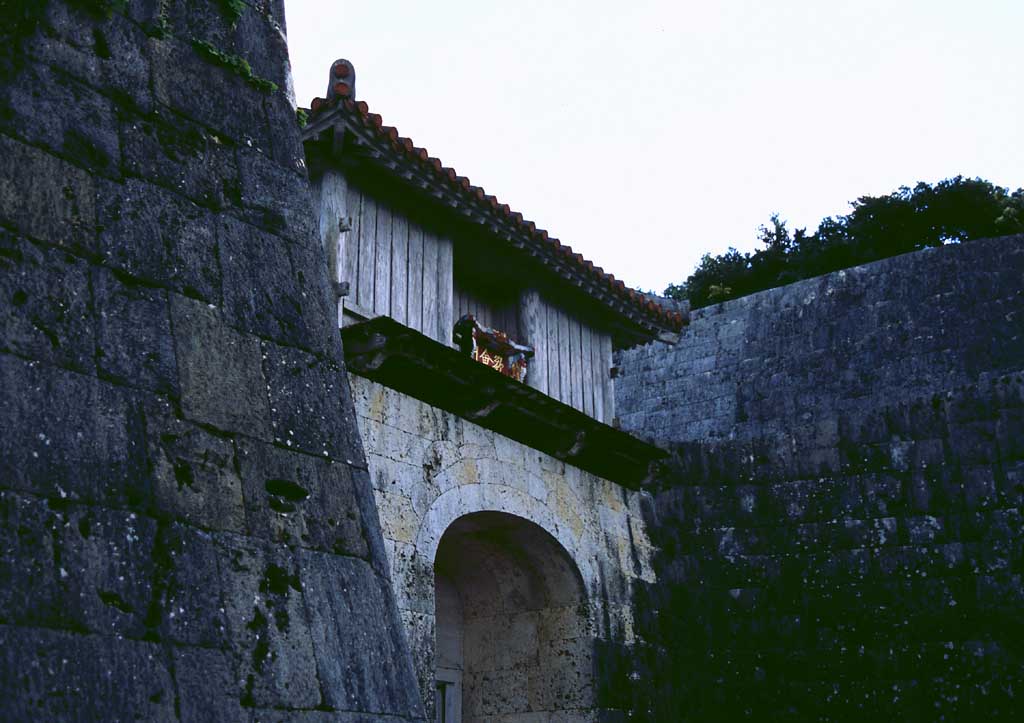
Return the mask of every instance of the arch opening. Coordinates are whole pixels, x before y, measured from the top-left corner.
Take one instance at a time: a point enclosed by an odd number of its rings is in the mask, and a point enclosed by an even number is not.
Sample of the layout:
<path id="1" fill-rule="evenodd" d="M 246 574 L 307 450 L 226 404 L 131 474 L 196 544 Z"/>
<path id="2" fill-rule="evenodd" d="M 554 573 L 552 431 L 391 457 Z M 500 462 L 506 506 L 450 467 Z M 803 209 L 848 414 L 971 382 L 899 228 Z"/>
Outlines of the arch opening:
<path id="1" fill-rule="evenodd" d="M 445 531 L 438 546 L 435 561 L 436 646 L 435 650 L 436 720 L 446 723 L 473 723 L 486 720 L 537 720 L 537 713 L 589 712 L 593 696 L 592 645 L 585 588 L 576 565 L 564 548 L 546 530 L 523 518 L 500 512 L 477 512 L 458 518 Z"/>

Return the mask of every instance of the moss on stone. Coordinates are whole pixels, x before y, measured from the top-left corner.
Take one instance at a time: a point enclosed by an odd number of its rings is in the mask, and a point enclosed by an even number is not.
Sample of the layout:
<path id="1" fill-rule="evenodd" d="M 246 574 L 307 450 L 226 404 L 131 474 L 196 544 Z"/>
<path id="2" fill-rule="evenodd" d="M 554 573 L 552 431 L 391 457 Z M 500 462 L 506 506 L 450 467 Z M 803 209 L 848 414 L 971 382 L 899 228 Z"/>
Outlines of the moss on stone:
<path id="1" fill-rule="evenodd" d="M 223 14 L 231 23 L 233 27 L 241 17 L 245 10 L 247 4 L 242 0 L 217 0 Z"/>
<path id="2" fill-rule="evenodd" d="M 209 42 L 193 38 L 192 43 L 193 47 L 201 57 L 214 64 L 226 68 L 240 77 L 255 88 L 266 93 L 271 93 L 277 90 L 279 86 L 271 81 L 255 75 L 248 61 L 240 56 L 227 53 L 217 48 Z"/>

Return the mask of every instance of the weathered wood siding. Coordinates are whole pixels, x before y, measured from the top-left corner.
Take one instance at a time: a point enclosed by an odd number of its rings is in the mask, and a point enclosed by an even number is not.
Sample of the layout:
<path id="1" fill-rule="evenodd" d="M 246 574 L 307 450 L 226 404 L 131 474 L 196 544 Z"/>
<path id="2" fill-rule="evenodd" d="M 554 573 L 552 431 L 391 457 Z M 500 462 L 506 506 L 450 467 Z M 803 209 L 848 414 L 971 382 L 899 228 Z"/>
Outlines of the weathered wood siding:
<path id="1" fill-rule="evenodd" d="M 496 303 L 492 300 L 485 300 L 479 292 L 469 289 L 456 278 L 454 286 L 454 318 L 457 320 L 466 314 L 472 314 L 481 325 L 503 331 L 518 340 L 520 335 L 519 330 L 518 310 L 516 300 L 511 300 L 507 303 Z"/>
<path id="2" fill-rule="evenodd" d="M 470 283 L 456 283 L 453 274 L 453 242 L 419 225 L 348 183 L 341 173 L 329 170 L 315 185 L 314 194 L 319 200 L 321 238 L 325 249 L 332 279 L 349 283 L 350 290 L 342 305 L 363 316 L 388 315 L 443 344 L 452 345 L 451 332 L 456 319 L 471 312 L 482 325 L 505 331 L 518 341 L 531 344 L 536 350 L 525 381 L 533 387 L 609 425 L 614 417 L 614 395 L 610 371 L 612 360 L 612 339 L 533 289 L 526 291 L 514 299 L 490 298 Z"/>
<path id="3" fill-rule="evenodd" d="M 321 240 L 329 266 L 329 278 L 333 281 L 342 280 L 344 264 L 344 250 L 347 243 L 348 232 L 342 229 L 348 228 L 347 196 L 346 183 L 343 175 L 336 171 L 327 171 L 322 178 L 320 183 L 314 184 L 314 197 L 320 210 L 319 219 L 319 227 Z M 337 323 L 341 326 L 342 303 L 339 299 L 337 310 Z"/>
<path id="4" fill-rule="evenodd" d="M 564 309 L 552 304 L 536 291 L 530 290 L 522 294 L 519 306 L 519 318 L 522 341 L 534 346 L 535 355 L 529 366 L 526 382 L 531 386 L 609 425 L 614 417 L 613 382 L 610 375 L 612 360 L 612 341 L 610 335 L 601 332 Z"/>
<path id="5" fill-rule="evenodd" d="M 351 184 L 338 172 L 328 170 L 315 186 L 314 194 L 319 197 L 321 237 L 331 266 L 331 279 L 350 283 L 350 291 L 343 303 L 357 313 L 370 316 L 388 315 L 444 344 L 451 344 L 451 329 L 455 322 L 452 277 L 452 241 L 425 229 Z M 338 230 L 347 225 L 348 232 Z"/>

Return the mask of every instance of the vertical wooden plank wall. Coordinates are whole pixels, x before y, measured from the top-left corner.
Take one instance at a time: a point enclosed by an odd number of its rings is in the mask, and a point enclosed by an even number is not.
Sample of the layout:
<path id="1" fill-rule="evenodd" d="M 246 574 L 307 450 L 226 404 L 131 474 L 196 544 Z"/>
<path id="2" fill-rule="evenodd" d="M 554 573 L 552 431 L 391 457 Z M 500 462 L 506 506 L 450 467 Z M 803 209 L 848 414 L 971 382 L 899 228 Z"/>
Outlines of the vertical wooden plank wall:
<path id="1" fill-rule="evenodd" d="M 615 417 L 615 406 L 614 381 L 611 377 L 612 354 L 613 354 L 612 340 L 610 335 L 602 335 L 601 339 L 602 377 L 602 389 L 604 394 L 603 413 L 603 421 L 608 424 L 612 424 Z"/>
<path id="2" fill-rule="evenodd" d="M 548 334 L 547 345 L 548 366 L 547 371 L 549 395 L 556 399 L 562 400 L 560 377 L 561 354 L 558 341 L 559 317 L 557 308 L 542 301 L 542 303 L 547 322 L 547 330 Z"/>
<path id="3" fill-rule="evenodd" d="M 547 310 L 538 291 L 531 289 L 521 293 L 518 313 L 520 338 L 534 347 L 534 356 L 529 363 L 525 382 L 542 393 L 548 394 L 548 343 Z"/>
<path id="4" fill-rule="evenodd" d="M 346 195 L 347 200 L 346 207 L 348 215 L 348 222 L 350 229 L 347 234 L 347 240 L 340 280 L 350 284 L 348 297 L 342 301 L 346 304 L 356 302 L 358 286 L 358 263 L 360 248 L 361 225 L 362 215 L 362 194 L 349 184 Z M 326 202 L 326 194 L 321 192 L 321 203 Z"/>
<path id="5" fill-rule="evenodd" d="M 453 243 L 451 239 L 441 237 L 437 237 L 438 244 L 437 251 L 437 303 L 436 310 L 438 335 L 434 338 L 441 343 L 453 347 L 452 332 L 455 321 L 453 306 Z"/>
<path id="6" fill-rule="evenodd" d="M 348 199 L 347 184 L 343 175 L 339 172 L 328 170 L 313 187 L 317 204 L 320 210 L 319 219 L 319 228 L 321 241 L 329 265 L 329 277 L 332 282 L 344 280 L 344 261 L 349 234 L 341 229 L 348 226 L 347 203 Z M 337 324 L 341 326 L 342 303 L 341 299 L 337 299 Z"/>
<path id="7" fill-rule="evenodd" d="M 399 214 L 394 214 L 392 218 L 391 234 L 391 281 L 390 316 L 402 324 L 408 324 L 407 306 L 409 290 L 409 277 L 412 273 L 408 263 L 408 223 L 405 217 Z"/>
<path id="8" fill-rule="evenodd" d="M 612 341 L 609 334 L 602 332 L 548 301 L 536 291 L 528 290 L 520 296 L 519 315 L 523 340 L 534 346 L 535 355 L 530 365 L 526 381 L 531 386 L 605 423 L 611 423 L 614 411 L 610 401 L 613 394 L 610 372 L 612 360 Z"/>
<path id="9" fill-rule="evenodd" d="M 472 312 L 481 324 L 503 330 L 535 347 L 535 356 L 528 371 L 527 384 L 607 424 L 614 418 L 614 396 L 610 371 L 612 356 L 612 337 L 588 325 L 535 290 L 524 291 L 516 303 L 496 305 L 453 283 L 453 242 L 421 227 L 347 183 L 339 172 L 327 171 L 317 186 L 320 202 L 320 232 L 331 269 L 331 279 L 350 282 L 350 292 L 345 304 L 366 315 L 388 315 L 445 345 L 451 345 L 451 331 L 457 317 Z M 351 230 L 342 232 L 338 223 L 345 218 Z"/>
<path id="10" fill-rule="evenodd" d="M 350 282 L 350 292 L 344 303 L 357 313 L 370 316 L 387 315 L 445 344 L 451 344 L 451 329 L 454 323 L 452 279 L 452 241 L 429 232 L 345 181 L 340 173 L 328 170 L 319 182 L 321 238 L 327 250 L 333 279 Z M 351 229 L 346 233 L 338 231 L 332 241 L 331 228 L 338 229 L 341 218 L 346 220 Z"/>
<path id="11" fill-rule="evenodd" d="M 359 253 L 357 275 L 353 281 L 357 281 L 355 303 L 361 308 L 372 311 L 374 307 L 375 256 L 376 248 L 375 240 L 376 236 L 376 204 L 371 197 L 363 195 L 361 199 L 359 221 L 358 239 Z"/>
<path id="12" fill-rule="evenodd" d="M 424 237 L 423 230 L 416 224 L 408 223 L 408 275 L 407 320 L 408 326 L 423 332 L 423 271 Z"/>
<path id="13" fill-rule="evenodd" d="M 572 361 L 569 328 L 569 317 L 563 308 L 556 309 L 558 320 L 556 343 L 559 349 L 560 365 L 558 371 L 560 379 L 560 400 L 572 406 Z"/>
<path id="14" fill-rule="evenodd" d="M 422 305 L 422 327 L 420 331 L 431 338 L 439 340 L 437 308 L 438 300 L 437 295 L 438 285 L 436 280 L 438 276 L 438 251 L 439 241 L 436 235 L 423 231 L 423 266 Z"/>
<path id="15" fill-rule="evenodd" d="M 375 314 L 391 316 L 390 302 L 391 298 L 392 224 L 392 213 L 387 207 L 377 203 L 376 208 L 376 226 L 374 238 L 375 255 L 374 262 L 374 301 L 372 308 Z"/>
<path id="16" fill-rule="evenodd" d="M 612 381 L 610 377 L 611 356 L 609 355 L 607 362 L 604 361 L 602 345 L 602 335 L 596 331 L 592 331 L 591 342 L 591 366 L 594 384 L 594 411 L 593 416 L 597 419 L 610 423 L 610 418 L 606 420 L 604 412 L 604 386 Z"/>
<path id="17" fill-rule="evenodd" d="M 579 410 L 583 411 L 582 394 L 581 334 L 581 328 L 579 322 L 570 314 L 566 314 L 567 322 L 568 343 L 570 364 L 568 365 L 571 394 L 569 404 Z"/>
<path id="18" fill-rule="evenodd" d="M 503 331 L 511 335 L 515 340 L 522 340 L 522 332 L 519 320 L 519 300 L 503 304 L 496 304 L 484 299 L 472 291 L 464 287 L 456 279 L 454 286 L 453 318 L 456 320 L 467 314 L 472 314 L 481 325 Z"/>
<path id="19" fill-rule="evenodd" d="M 594 387 L 595 383 L 591 345 L 592 341 L 592 333 L 590 327 L 585 324 L 581 324 L 581 349 L 580 356 L 582 371 L 582 390 L 583 394 L 582 407 L 584 412 L 590 416 L 595 416 L 594 409 Z"/>

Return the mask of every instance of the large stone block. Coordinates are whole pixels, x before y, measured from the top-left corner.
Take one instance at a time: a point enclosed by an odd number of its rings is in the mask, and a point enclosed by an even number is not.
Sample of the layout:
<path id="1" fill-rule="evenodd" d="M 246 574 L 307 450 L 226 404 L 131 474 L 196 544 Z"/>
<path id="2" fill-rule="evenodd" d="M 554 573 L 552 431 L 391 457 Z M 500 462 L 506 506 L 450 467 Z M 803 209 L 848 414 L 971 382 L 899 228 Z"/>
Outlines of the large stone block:
<path id="1" fill-rule="evenodd" d="M 242 334 L 230 328 L 218 308 L 171 293 L 171 310 L 180 385 L 182 409 L 186 417 L 194 421 L 212 425 L 226 431 L 234 431 L 265 439 L 269 437 L 269 410 L 266 385 L 261 368 L 259 343 L 256 338 Z"/>
<path id="2" fill-rule="evenodd" d="M 272 158 L 284 168 L 302 174 L 307 173 L 305 155 L 300 136 L 288 134 L 277 134 L 272 137 L 269 152 Z M 276 93 L 268 96 L 263 100 L 268 119 L 272 126 L 283 127 L 297 120 L 294 103 L 294 99 L 289 99 L 284 93 Z"/>
<path id="3" fill-rule="evenodd" d="M 237 442 L 237 458 L 244 491 L 247 525 L 251 534 L 270 541 L 328 551 L 339 554 L 366 558 L 369 553 L 362 514 L 358 506 L 350 468 L 347 464 L 243 439 Z"/>
<path id="4" fill-rule="evenodd" d="M 0 718 L 11 721 L 50 720 L 122 720 L 127 713 L 147 721 L 176 721 L 174 685 L 162 649 L 156 644 L 109 636 L 76 634 L 35 628 L 18 628 L 0 625 Z"/>
<path id="5" fill-rule="evenodd" d="M 220 259 L 223 276 L 223 293 L 225 309 L 232 323 L 240 328 L 286 344 L 305 346 L 319 342 L 310 335 L 302 313 L 303 308 L 294 270 L 291 265 L 286 243 L 283 239 L 228 216 L 221 216 L 217 226 Z M 281 273 L 268 273 L 269 269 L 280 269 Z"/>
<path id="6" fill-rule="evenodd" d="M 157 184 L 178 193 L 207 208 L 222 209 L 240 203 L 240 190 L 233 138 L 220 136 L 196 123 L 165 108 L 158 107 L 142 118 L 130 116 L 122 121 L 120 129 L 122 144 L 124 174 Z"/>
<path id="7" fill-rule="evenodd" d="M 147 612 L 147 624 L 150 634 L 181 644 L 223 648 L 228 645 L 228 616 L 224 591 L 224 579 L 232 573 L 221 569 L 221 550 L 212 534 L 177 522 L 161 526 L 154 550 L 154 572 L 155 586 L 153 600 Z M 237 688 L 231 687 L 237 700 Z"/>
<path id="8" fill-rule="evenodd" d="M 100 634 L 142 638 L 146 630 L 145 621 L 152 595 L 153 555 L 156 531 L 156 521 L 133 512 L 115 511 L 97 507 L 71 509 L 65 516 L 54 544 L 58 547 L 59 569 L 58 574 L 65 619 L 75 629 L 95 631 Z"/>
<path id="9" fill-rule="evenodd" d="M 218 536 L 220 569 L 231 649 L 237 664 L 237 682 L 240 699 L 245 706 L 312 709 L 322 704 L 322 679 L 318 674 L 318 658 L 314 655 L 315 639 L 321 624 L 304 605 L 303 594 L 318 572 L 307 564 L 301 552 L 293 552 L 286 547 L 222 533 Z M 331 654 L 344 655 L 343 650 L 335 649 Z M 372 630 L 379 629 L 375 621 Z"/>
<path id="10" fill-rule="evenodd" d="M 62 620 L 61 599 L 58 586 L 59 572 L 55 564 L 54 541 L 63 524 L 62 518 L 43 499 L 8 491 L 0 491 L 0 623 L 24 625 L 59 626 Z"/>
<path id="11" fill-rule="evenodd" d="M 171 331 L 167 291 L 142 286 L 128 276 L 118 276 L 106 269 L 95 268 L 92 275 L 93 296 L 96 301 L 96 362 L 99 372 L 121 384 L 178 396 L 178 378 L 173 338 Z"/>
<path id="12" fill-rule="evenodd" d="M 175 681 L 177 686 L 181 720 L 190 721 L 209 721 L 213 723 L 224 721 L 244 721 L 252 719 L 252 712 L 242 707 L 236 677 L 235 661 L 223 650 L 200 648 L 178 648 L 173 651 Z M 276 713 L 285 720 L 294 721 L 303 714 L 292 711 Z M 268 719 L 257 713 L 255 719 L 261 721 Z"/>
<path id="13" fill-rule="evenodd" d="M 117 176 L 120 172 L 120 149 L 115 112 L 111 100 L 85 85 L 42 64 L 25 64 L 14 79 L 0 85 L 0 130 L 34 145 L 38 145 L 94 173 Z"/>
<path id="14" fill-rule="evenodd" d="M 302 450 L 310 454 L 351 462 L 358 457 L 359 434 L 353 423 L 346 423 L 341 404 L 346 379 L 345 373 L 330 362 L 324 361 L 304 351 L 264 342 L 262 346 L 264 375 L 268 384 L 271 410 L 271 422 L 275 442 L 288 447 Z"/>
<path id="15" fill-rule="evenodd" d="M 87 264 L 80 258 L 59 250 L 38 245 L 0 229 L 0 349 L 7 350 L 24 357 L 45 361 L 88 373 L 95 371 L 94 353 L 95 339 L 94 320 L 90 295 Z"/>
<path id="16" fill-rule="evenodd" d="M 336 358 L 341 358 L 341 342 L 338 325 L 336 298 L 328 283 L 327 275 L 318 272 L 327 268 L 327 259 L 320 243 L 297 243 L 289 245 L 288 251 L 295 274 L 295 280 L 302 317 L 310 336 L 302 345 L 319 353 Z M 346 414 L 351 413 L 351 404 L 347 399 L 347 391 L 342 405 Z"/>
<path id="17" fill-rule="evenodd" d="M 167 400 L 157 400 L 145 407 L 146 423 L 147 453 L 153 476 L 153 504 L 161 515 L 207 529 L 241 532 L 245 531 L 245 516 L 241 481 L 235 463 L 234 448 L 231 441 L 178 417 L 177 411 Z"/>
<path id="18" fill-rule="evenodd" d="M 254 91 L 244 78 L 213 59 L 205 57 L 183 37 L 150 41 L 149 50 L 153 71 L 153 91 L 155 100 L 174 111 L 202 124 L 235 142 L 258 147 L 268 146 L 270 133 L 262 106 L 262 93 Z M 202 79 L 203 92 L 196 92 L 198 80 Z M 214 46 L 215 50 L 230 55 L 225 49 Z"/>
<path id="19" fill-rule="evenodd" d="M 0 219 L 4 224 L 33 239 L 87 253 L 94 253 L 96 248 L 94 190 L 95 181 L 88 173 L 45 152 L 0 135 Z"/>
<path id="20" fill-rule="evenodd" d="M 144 502 L 148 494 L 148 475 L 140 414 L 133 399 L 118 389 L 95 378 L 34 362 L 28 362 L 0 353 L 0 389 L 4 389 L 8 403 L 0 406 L 0 427 L 5 431 L 0 437 L 0 476 L 9 487 L 29 491 L 58 500 L 109 500 L 119 504 Z"/>
<path id="21" fill-rule="evenodd" d="M 302 561 L 305 598 L 325 703 L 339 710 L 361 709 L 370 713 L 423 716 L 417 685 L 387 581 L 362 561 L 311 551 L 302 551 L 299 556 Z"/>
<path id="22" fill-rule="evenodd" d="M 282 167 L 275 159 L 256 148 L 239 147 L 238 160 L 241 181 L 242 201 L 247 210 L 247 218 L 253 223 L 273 232 L 303 243 L 311 243 L 317 238 L 316 217 L 312 208 L 312 196 L 306 175 L 291 168 Z"/>
<path id="23" fill-rule="evenodd" d="M 144 31 L 121 13 L 97 14 L 69 4 L 53 2 L 45 4 L 45 29 L 36 35 L 25 49 L 30 56 L 111 97 L 118 106 L 130 106 L 147 111 L 151 108 L 150 71 Z"/>
<path id="24" fill-rule="evenodd" d="M 209 211 L 178 195 L 136 179 L 129 179 L 123 184 L 108 183 L 99 185 L 97 204 L 100 249 L 105 263 L 149 284 L 164 286 L 190 297 L 218 303 L 221 297 L 220 275 L 214 217 Z"/>
<path id="25" fill-rule="evenodd" d="M 147 29 L 163 24 L 169 32 L 181 38 L 195 38 L 209 43 L 224 52 L 243 58 L 251 65 L 254 75 L 274 82 L 283 90 L 290 81 L 287 49 L 283 29 L 284 24 L 283 7 L 270 7 L 281 2 L 241 2 L 237 3 L 199 2 L 192 0 L 143 0 L 130 3 L 128 11 L 131 18 Z"/>

